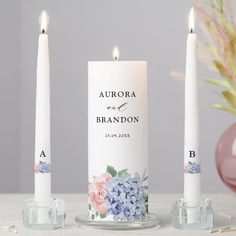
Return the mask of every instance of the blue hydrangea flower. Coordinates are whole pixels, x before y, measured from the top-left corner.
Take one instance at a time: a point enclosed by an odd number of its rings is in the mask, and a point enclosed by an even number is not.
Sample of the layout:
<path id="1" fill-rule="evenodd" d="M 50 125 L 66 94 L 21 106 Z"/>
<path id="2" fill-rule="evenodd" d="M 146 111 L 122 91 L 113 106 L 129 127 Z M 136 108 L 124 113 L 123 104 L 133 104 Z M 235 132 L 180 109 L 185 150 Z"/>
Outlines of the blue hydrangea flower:
<path id="1" fill-rule="evenodd" d="M 114 177 L 108 185 L 107 193 L 105 198 L 109 201 L 109 205 L 107 213 L 112 215 L 114 220 L 135 220 L 142 219 L 145 215 L 147 211 L 147 194 L 143 187 L 143 182 L 139 174 L 137 172 L 133 178 L 128 174 L 118 177 Z"/>
<path id="2" fill-rule="evenodd" d="M 188 164 L 188 173 L 194 174 L 195 173 L 200 173 L 201 171 L 200 164 L 192 163 L 190 164 Z"/>
<path id="3" fill-rule="evenodd" d="M 200 164 L 196 164 L 195 168 L 195 172 L 198 173 L 202 172 L 201 171 L 201 169 Z"/>
<path id="4" fill-rule="evenodd" d="M 50 173 L 51 172 L 51 168 L 49 163 L 44 162 L 40 163 L 40 165 L 39 172 L 42 173 Z"/>

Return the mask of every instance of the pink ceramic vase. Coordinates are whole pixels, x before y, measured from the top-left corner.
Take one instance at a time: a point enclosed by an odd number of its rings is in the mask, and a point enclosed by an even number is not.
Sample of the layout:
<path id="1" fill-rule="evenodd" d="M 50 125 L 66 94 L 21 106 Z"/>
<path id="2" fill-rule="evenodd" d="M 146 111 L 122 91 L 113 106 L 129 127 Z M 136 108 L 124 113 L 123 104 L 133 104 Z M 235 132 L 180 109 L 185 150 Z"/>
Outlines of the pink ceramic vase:
<path id="1" fill-rule="evenodd" d="M 216 149 L 216 153 L 215 157 L 216 165 L 219 175 L 224 184 L 231 190 L 236 193 L 236 123 L 235 123 L 229 127 L 222 135 L 217 145 Z"/>

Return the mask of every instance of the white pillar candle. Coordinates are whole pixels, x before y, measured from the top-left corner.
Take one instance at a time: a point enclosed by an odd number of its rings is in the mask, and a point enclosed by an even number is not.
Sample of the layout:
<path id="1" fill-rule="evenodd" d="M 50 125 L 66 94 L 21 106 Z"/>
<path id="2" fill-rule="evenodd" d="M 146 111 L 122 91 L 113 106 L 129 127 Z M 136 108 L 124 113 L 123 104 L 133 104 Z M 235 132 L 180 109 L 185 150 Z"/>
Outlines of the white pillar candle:
<path id="1" fill-rule="evenodd" d="M 196 35 L 194 32 L 194 13 L 192 8 L 190 12 L 189 27 L 189 32 L 187 40 L 186 68 L 185 89 L 185 120 L 184 159 L 184 201 L 190 206 L 198 205 L 200 200 L 200 173 L 199 146 L 199 135 L 198 112 L 198 92 L 197 69 L 197 40 Z"/>
<path id="2" fill-rule="evenodd" d="M 51 200 L 51 173 L 50 132 L 50 89 L 49 66 L 49 61 L 48 38 L 47 31 L 48 19 L 47 14 L 44 10 L 41 15 L 40 21 L 41 25 L 41 31 L 39 36 L 38 47 L 37 69 L 36 100 L 36 107 L 35 130 L 35 196 L 34 194 L 35 201 L 42 202 Z"/>
<path id="3" fill-rule="evenodd" d="M 143 218 L 147 212 L 148 203 L 147 200 L 148 195 L 147 170 L 148 161 L 147 132 L 147 63 L 143 61 L 117 61 L 118 57 L 118 49 L 115 48 L 113 57 L 116 60 L 112 61 L 88 62 L 88 150 L 89 194 L 89 218 L 97 220 L 109 220 L 113 221 L 122 220 L 126 221 Z"/>

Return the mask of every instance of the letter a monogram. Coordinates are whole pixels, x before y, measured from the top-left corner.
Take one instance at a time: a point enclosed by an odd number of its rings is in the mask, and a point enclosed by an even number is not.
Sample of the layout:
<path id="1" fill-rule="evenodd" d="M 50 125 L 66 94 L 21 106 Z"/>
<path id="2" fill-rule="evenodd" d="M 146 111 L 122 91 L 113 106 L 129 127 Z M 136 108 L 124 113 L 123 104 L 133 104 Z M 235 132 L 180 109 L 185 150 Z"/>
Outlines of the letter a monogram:
<path id="1" fill-rule="evenodd" d="M 40 157 L 46 157 L 46 156 L 43 150 L 42 151 L 40 155 Z"/>

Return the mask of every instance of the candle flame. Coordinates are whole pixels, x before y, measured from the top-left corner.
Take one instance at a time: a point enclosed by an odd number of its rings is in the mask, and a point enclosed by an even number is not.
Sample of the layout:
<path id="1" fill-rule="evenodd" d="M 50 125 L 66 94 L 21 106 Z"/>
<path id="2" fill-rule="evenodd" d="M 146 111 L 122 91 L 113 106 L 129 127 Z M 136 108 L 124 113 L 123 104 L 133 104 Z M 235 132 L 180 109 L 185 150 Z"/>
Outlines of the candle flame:
<path id="1" fill-rule="evenodd" d="M 194 32 L 194 8 L 192 7 L 190 11 L 189 18 L 189 32 L 192 33 Z"/>
<path id="2" fill-rule="evenodd" d="M 40 32 L 43 33 L 47 33 L 48 25 L 49 20 L 48 15 L 46 11 L 42 11 L 40 15 L 39 22 L 40 20 Z"/>
<path id="3" fill-rule="evenodd" d="M 113 58 L 114 60 L 118 60 L 119 56 L 119 50 L 117 46 L 115 46 L 113 50 Z"/>

